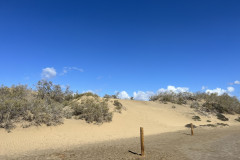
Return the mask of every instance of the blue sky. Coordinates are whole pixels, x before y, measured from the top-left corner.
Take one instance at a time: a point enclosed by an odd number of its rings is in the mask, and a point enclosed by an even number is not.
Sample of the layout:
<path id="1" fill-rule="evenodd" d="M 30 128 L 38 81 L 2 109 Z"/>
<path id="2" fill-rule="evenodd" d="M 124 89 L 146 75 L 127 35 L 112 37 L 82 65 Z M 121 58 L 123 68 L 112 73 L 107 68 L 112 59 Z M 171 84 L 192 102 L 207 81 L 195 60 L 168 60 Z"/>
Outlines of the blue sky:
<path id="1" fill-rule="evenodd" d="M 230 95 L 240 96 L 239 74 L 240 44 L 240 1 L 205 0 L 199 1 L 188 0 L 180 1 L 151 1 L 133 0 L 95 1 L 91 0 L 81 1 L 43 0 L 35 1 L 1 0 L 0 5 L 0 54 L 1 58 L 0 69 L 0 84 L 8 85 L 17 84 L 27 84 L 32 87 L 40 78 L 47 78 L 57 84 L 70 85 L 73 90 L 81 92 L 91 90 L 101 95 L 108 94 L 113 94 L 117 91 L 125 91 L 131 96 L 138 91 L 147 91 L 156 93 L 161 88 L 167 89 L 168 86 L 183 87 L 189 88 L 191 92 L 200 91 L 205 86 L 203 91 L 216 89 L 228 92 L 228 87 L 233 87 L 235 91 L 231 91 Z"/>

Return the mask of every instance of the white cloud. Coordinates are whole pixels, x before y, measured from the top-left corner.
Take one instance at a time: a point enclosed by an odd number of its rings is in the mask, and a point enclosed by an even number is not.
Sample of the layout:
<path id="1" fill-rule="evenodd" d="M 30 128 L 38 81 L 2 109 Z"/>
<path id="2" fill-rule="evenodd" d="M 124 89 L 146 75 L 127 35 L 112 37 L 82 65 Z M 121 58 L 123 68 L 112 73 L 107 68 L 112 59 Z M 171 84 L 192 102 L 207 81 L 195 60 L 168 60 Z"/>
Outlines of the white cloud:
<path id="1" fill-rule="evenodd" d="M 221 95 L 227 92 L 226 90 L 219 88 L 218 88 L 211 90 L 209 89 L 204 92 L 206 93 L 211 94 L 214 93 L 218 93 L 216 94 Z"/>
<path id="2" fill-rule="evenodd" d="M 234 90 L 234 87 L 229 87 L 227 88 L 228 92 L 234 92 L 235 88 Z"/>
<path id="3" fill-rule="evenodd" d="M 240 81 L 236 80 L 235 82 L 234 80 L 234 84 L 235 84 L 239 85 L 240 83 Z"/>
<path id="4" fill-rule="evenodd" d="M 64 67 L 62 73 L 59 75 L 64 75 L 68 73 L 68 72 L 73 70 L 81 72 L 84 72 L 84 70 L 80 68 L 74 67 Z"/>
<path id="5" fill-rule="evenodd" d="M 130 99 L 130 97 L 126 91 L 122 91 L 118 93 L 117 96 L 119 99 Z"/>
<path id="6" fill-rule="evenodd" d="M 134 100 L 150 101 L 149 100 L 149 98 L 154 95 L 154 92 L 148 91 L 146 92 L 140 91 L 136 92 L 134 92 L 133 95 Z"/>
<path id="7" fill-rule="evenodd" d="M 56 70 L 52 67 L 51 68 L 49 67 L 42 69 L 41 77 L 44 79 L 49 79 L 55 77 L 57 74 Z"/>
<path id="8" fill-rule="evenodd" d="M 166 92 L 172 92 L 176 93 L 189 92 L 189 88 L 184 87 L 180 87 L 170 86 L 170 84 L 167 88 L 167 89 L 162 88 L 157 91 L 157 93 Z"/>

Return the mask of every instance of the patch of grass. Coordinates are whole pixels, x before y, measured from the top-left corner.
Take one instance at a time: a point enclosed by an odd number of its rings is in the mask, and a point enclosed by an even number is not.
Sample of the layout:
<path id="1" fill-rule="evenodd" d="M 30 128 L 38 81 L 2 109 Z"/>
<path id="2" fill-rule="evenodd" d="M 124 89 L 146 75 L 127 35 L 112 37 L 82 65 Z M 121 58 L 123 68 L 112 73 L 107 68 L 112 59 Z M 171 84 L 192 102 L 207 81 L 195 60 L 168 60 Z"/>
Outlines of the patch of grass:
<path id="1" fill-rule="evenodd" d="M 207 120 L 207 122 L 212 122 L 209 120 Z"/>

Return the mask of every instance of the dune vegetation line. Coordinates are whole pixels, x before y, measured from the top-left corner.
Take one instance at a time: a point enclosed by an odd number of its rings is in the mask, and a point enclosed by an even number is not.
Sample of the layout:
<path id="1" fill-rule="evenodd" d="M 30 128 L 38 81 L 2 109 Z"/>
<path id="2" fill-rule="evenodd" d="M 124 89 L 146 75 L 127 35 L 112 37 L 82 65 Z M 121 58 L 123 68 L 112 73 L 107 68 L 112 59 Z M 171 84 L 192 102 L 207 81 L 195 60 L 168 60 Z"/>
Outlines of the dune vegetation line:
<path id="1" fill-rule="evenodd" d="M 45 125 L 49 126 L 63 124 L 64 122 L 64 118 L 71 119 L 69 118 L 82 119 L 89 123 L 99 124 L 112 121 L 113 114 L 114 112 L 121 113 L 124 106 L 117 100 L 118 96 L 117 95 L 106 95 L 102 98 L 96 94 L 89 92 L 80 94 L 72 92 L 68 86 L 63 90 L 60 85 L 54 85 L 51 81 L 41 80 L 36 85 L 36 89 L 29 88 L 27 85 L 14 85 L 10 87 L 4 86 L 0 86 L 0 128 L 4 128 L 8 131 L 15 128 L 19 123 L 21 127 L 26 128 L 33 125 L 37 126 L 41 125 Z M 229 120 L 222 114 L 240 114 L 240 103 L 238 99 L 227 94 L 218 95 L 216 94 L 210 94 L 199 92 L 195 93 L 183 92 L 185 93 L 163 92 L 150 97 L 150 101 L 154 101 L 158 103 L 173 103 L 181 105 L 189 104 L 191 108 L 193 108 L 200 112 L 204 113 L 208 112 L 209 113 L 216 114 L 217 118 L 223 121 Z M 108 107 L 111 102 L 114 108 Z M 198 121 L 199 117 L 193 117 Z M 240 121 L 239 117 L 236 121 Z M 115 100 L 108 100 L 113 99 Z"/>

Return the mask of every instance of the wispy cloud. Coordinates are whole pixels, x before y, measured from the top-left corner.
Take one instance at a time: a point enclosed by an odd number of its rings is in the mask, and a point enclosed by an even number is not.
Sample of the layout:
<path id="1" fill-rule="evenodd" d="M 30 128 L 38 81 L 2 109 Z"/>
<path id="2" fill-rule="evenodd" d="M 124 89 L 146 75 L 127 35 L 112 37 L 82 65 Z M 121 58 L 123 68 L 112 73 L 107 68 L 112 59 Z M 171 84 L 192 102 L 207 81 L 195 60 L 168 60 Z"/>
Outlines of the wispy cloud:
<path id="1" fill-rule="evenodd" d="M 237 80 L 231 83 L 229 84 L 232 85 L 240 85 L 240 81 Z"/>
<path id="2" fill-rule="evenodd" d="M 75 67 L 64 67 L 62 71 L 62 73 L 60 73 L 61 76 L 66 74 L 71 71 L 75 70 L 76 71 L 83 72 L 85 71 L 81 68 Z"/>
<path id="3" fill-rule="evenodd" d="M 228 92 L 232 93 L 230 92 L 234 92 L 235 88 L 233 87 L 229 87 L 227 88 Z"/>
<path id="4" fill-rule="evenodd" d="M 42 70 L 41 77 L 44 79 L 49 79 L 55 77 L 57 74 L 56 70 L 52 67 L 48 67 L 43 69 Z"/>

